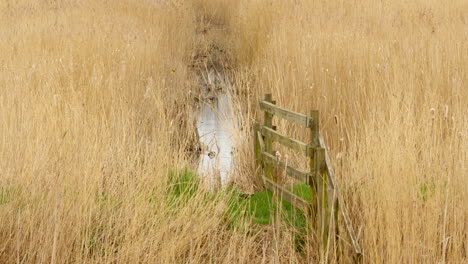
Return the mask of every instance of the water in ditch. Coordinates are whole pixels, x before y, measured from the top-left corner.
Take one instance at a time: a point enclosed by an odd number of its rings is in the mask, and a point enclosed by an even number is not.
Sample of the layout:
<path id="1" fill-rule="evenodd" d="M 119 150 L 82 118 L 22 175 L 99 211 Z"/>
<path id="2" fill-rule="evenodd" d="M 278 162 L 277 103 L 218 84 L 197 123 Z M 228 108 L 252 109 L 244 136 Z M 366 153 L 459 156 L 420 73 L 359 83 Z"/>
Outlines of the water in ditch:
<path id="1" fill-rule="evenodd" d="M 222 73 L 217 72 L 213 69 L 209 69 L 199 77 L 203 87 L 202 96 L 200 103 L 196 126 L 199 138 L 201 149 L 200 157 L 198 167 L 198 174 L 203 176 L 208 182 L 211 188 L 216 188 L 223 185 L 228 181 L 230 172 L 233 165 L 233 158 L 232 156 L 234 144 L 233 131 L 235 120 L 232 109 L 232 104 L 227 82 Z"/>

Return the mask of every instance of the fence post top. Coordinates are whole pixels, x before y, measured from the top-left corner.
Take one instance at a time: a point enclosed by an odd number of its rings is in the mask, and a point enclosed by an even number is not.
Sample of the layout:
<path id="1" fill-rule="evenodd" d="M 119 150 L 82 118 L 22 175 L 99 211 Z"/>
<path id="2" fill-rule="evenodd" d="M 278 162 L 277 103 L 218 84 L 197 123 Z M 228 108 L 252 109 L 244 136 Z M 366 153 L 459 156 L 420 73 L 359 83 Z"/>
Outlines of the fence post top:
<path id="1" fill-rule="evenodd" d="M 311 110 L 309 116 L 307 116 L 307 124 L 309 128 L 311 128 L 315 125 L 318 125 L 319 119 L 319 114 L 318 110 Z"/>

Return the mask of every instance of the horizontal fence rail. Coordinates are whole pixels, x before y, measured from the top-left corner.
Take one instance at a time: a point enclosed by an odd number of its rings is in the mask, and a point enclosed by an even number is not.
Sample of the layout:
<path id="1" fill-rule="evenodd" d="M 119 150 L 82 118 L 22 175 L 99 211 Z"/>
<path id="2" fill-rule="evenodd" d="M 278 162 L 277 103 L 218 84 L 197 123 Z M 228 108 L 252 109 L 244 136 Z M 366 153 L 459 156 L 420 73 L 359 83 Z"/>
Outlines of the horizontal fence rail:
<path id="1" fill-rule="evenodd" d="M 310 203 L 289 191 L 283 188 L 275 183 L 271 180 L 263 176 L 262 177 L 265 183 L 266 187 L 266 188 L 275 193 L 283 199 L 288 201 L 289 202 L 294 206 L 306 213 L 308 213 Z"/>
<path id="2" fill-rule="evenodd" d="M 262 152 L 262 157 L 264 162 L 268 163 L 277 168 L 284 171 L 290 176 L 296 179 L 297 180 L 305 183 L 308 184 L 310 174 L 306 172 L 302 171 L 291 166 L 287 165 L 283 161 L 279 160 L 274 156 L 268 153 L 264 152 Z"/>
<path id="3" fill-rule="evenodd" d="M 362 260 L 362 252 L 350 220 L 343 198 L 340 194 L 335 175 L 323 136 L 319 133 L 319 120 L 317 111 L 312 111 L 309 116 L 291 111 L 275 105 L 276 103 L 272 99 L 271 94 L 267 94 L 264 100 L 259 101 L 260 108 L 265 112 L 264 124 L 254 124 L 254 145 L 256 166 L 265 187 L 300 210 L 316 219 L 317 234 L 321 245 L 322 256 L 327 262 L 332 240 L 338 241 L 339 229 L 338 215 L 340 210 L 353 252 L 353 259 L 359 264 Z M 307 144 L 277 132 L 272 123 L 274 115 L 310 129 L 310 143 Z M 276 157 L 273 147 L 274 141 L 304 155 L 310 159 L 310 172 L 305 172 L 290 165 Z M 277 170 L 297 180 L 309 185 L 311 189 L 312 201 L 307 201 L 289 191 L 277 182 Z"/>
<path id="4" fill-rule="evenodd" d="M 310 156 L 309 146 L 306 144 L 297 140 L 293 139 L 281 134 L 270 128 L 262 126 L 261 130 L 261 134 L 266 137 L 268 137 L 273 141 L 275 141 L 283 145 L 301 153 L 302 153 L 307 156 Z"/>
<path id="5" fill-rule="evenodd" d="M 309 117 L 305 115 L 298 113 L 296 113 L 281 107 L 279 107 L 267 101 L 261 100 L 259 102 L 261 110 L 265 111 L 269 113 L 290 121 L 294 122 L 305 127 L 309 127 Z"/>

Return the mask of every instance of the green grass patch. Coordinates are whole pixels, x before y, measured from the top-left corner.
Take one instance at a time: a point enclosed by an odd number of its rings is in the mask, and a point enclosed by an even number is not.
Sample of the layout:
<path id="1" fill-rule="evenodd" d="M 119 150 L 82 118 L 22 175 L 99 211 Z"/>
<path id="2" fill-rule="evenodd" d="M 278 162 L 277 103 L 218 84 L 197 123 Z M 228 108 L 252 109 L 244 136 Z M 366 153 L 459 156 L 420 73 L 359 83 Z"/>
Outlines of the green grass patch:
<path id="1" fill-rule="evenodd" d="M 311 190 L 309 185 L 301 183 L 298 183 L 293 186 L 292 192 L 297 195 L 303 199 L 307 201 L 310 201 L 311 199 Z"/>
<path id="2" fill-rule="evenodd" d="M 186 204 L 197 192 L 199 188 L 200 183 L 198 177 L 193 173 L 188 170 L 184 170 L 180 172 L 169 171 L 166 193 L 167 201 L 170 205 L 177 206 L 182 206 Z"/>
<path id="3" fill-rule="evenodd" d="M 266 190 L 257 192 L 251 195 L 244 195 L 237 190 L 233 185 L 224 190 L 216 193 L 207 192 L 202 194 L 202 199 L 206 199 L 206 202 L 212 202 L 218 199 L 222 199 L 228 203 L 228 208 L 225 213 L 225 217 L 228 228 L 242 229 L 246 220 L 255 225 L 267 225 L 271 224 L 275 221 L 283 221 L 296 231 L 296 241 L 298 245 L 303 244 L 307 226 L 307 220 L 303 212 L 284 200 L 279 200 L 273 196 L 272 192 Z M 198 176 L 194 173 L 187 170 L 183 170 L 179 172 L 169 171 L 166 193 L 166 200 L 169 205 L 176 208 L 187 205 L 190 200 L 199 192 L 200 182 Z M 311 197 L 311 193 L 309 185 L 303 184 L 295 184 L 290 191 L 302 198 L 310 201 Z"/>
<path id="4" fill-rule="evenodd" d="M 207 193 L 205 196 L 206 199 L 211 201 L 215 199 L 219 196 L 224 195 L 229 204 L 227 214 L 231 221 L 238 221 L 242 217 L 252 217 L 254 223 L 259 225 L 266 224 L 271 224 L 274 219 L 279 216 L 285 221 L 296 227 L 303 229 L 305 226 L 305 217 L 302 212 L 294 207 L 288 201 L 281 200 L 279 205 L 273 198 L 273 194 L 269 191 L 263 191 L 257 192 L 250 196 L 244 197 L 235 187 L 231 186 L 222 192 L 214 193 Z M 189 200 L 196 194 L 200 186 L 200 182 L 196 174 L 187 170 L 183 170 L 179 172 L 169 171 L 168 180 L 166 193 L 167 201 L 171 206 L 181 206 L 186 205 Z M 305 184 L 295 184 L 291 190 L 293 193 L 306 200 L 310 200 L 311 196 L 310 187 Z"/>
<path id="5" fill-rule="evenodd" d="M 243 212 L 243 217 L 251 217 L 254 224 L 261 225 L 265 225 L 270 224 L 279 217 L 284 221 L 301 232 L 305 230 L 306 226 L 306 218 L 302 211 L 296 208 L 291 204 L 285 200 L 277 201 L 273 196 L 272 192 L 266 190 L 264 191 L 257 192 L 247 198 L 240 198 L 238 192 L 232 192 L 232 200 L 233 202 L 230 207 L 230 212 Z M 310 200 L 311 195 L 310 186 L 303 184 L 295 184 L 291 190 L 293 193 L 306 200 Z M 238 214 L 233 214 L 237 217 L 238 217 Z"/>

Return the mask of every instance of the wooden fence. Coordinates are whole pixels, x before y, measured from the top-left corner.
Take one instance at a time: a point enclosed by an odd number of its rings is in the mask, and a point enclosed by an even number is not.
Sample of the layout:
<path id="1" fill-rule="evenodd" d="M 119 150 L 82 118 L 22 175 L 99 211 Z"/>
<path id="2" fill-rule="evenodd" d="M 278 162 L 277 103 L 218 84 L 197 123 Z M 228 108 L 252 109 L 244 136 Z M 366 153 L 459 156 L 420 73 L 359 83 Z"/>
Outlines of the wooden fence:
<path id="1" fill-rule="evenodd" d="M 309 115 L 301 114 L 276 106 L 276 102 L 272 100 L 271 94 L 267 94 L 264 100 L 259 101 L 260 107 L 264 112 L 264 124 L 255 124 L 254 133 L 256 167 L 266 188 L 301 210 L 315 221 L 314 226 L 319 237 L 322 255 L 327 258 L 332 240 L 336 241 L 339 237 L 338 216 L 342 216 L 345 228 L 351 243 L 353 257 L 356 262 L 362 262 L 362 254 L 342 198 L 340 194 L 325 142 L 319 131 L 319 111 L 311 111 Z M 273 150 L 273 141 L 302 154 L 309 158 L 310 171 L 303 171 L 293 167 L 278 159 Z M 272 120 L 274 116 L 296 123 L 310 130 L 310 142 L 307 144 L 277 132 Z M 307 201 L 284 188 L 278 184 L 277 177 L 274 173 L 275 169 L 283 171 L 289 176 L 310 186 L 311 190 L 311 201 Z"/>

